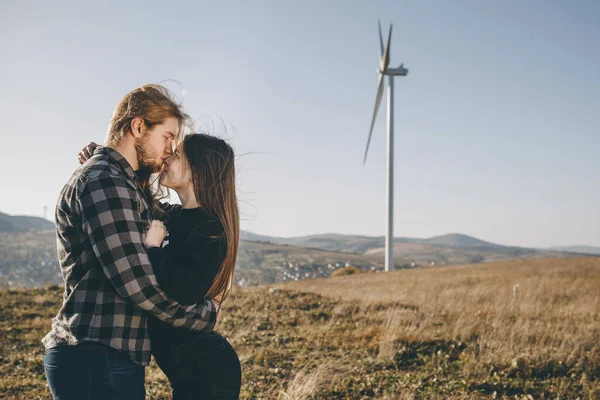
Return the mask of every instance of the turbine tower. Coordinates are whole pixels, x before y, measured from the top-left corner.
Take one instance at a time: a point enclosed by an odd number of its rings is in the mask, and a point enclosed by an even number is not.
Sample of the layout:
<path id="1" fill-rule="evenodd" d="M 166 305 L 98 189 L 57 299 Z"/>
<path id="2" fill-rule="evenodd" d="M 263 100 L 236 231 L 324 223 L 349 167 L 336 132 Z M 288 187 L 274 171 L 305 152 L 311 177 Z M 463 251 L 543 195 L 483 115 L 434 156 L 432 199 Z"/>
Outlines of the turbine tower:
<path id="1" fill-rule="evenodd" d="M 388 76 L 387 107 L 387 191 L 386 195 L 387 203 L 387 213 L 385 247 L 385 270 L 386 272 L 393 268 L 393 177 L 394 129 L 393 102 L 394 98 L 393 93 L 393 80 L 395 76 L 405 76 L 409 73 L 402 63 L 398 68 L 389 68 L 390 52 L 390 46 L 392 31 L 392 25 L 390 25 L 387 41 L 384 49 L 381 25 L 378 21 L 380 45 L 380 64 L 378 70 L 378 84 L 374 110 L 364 157 L 363 164 L 365 165 L 373 129 L 383 94 L 384 76 Z"/>

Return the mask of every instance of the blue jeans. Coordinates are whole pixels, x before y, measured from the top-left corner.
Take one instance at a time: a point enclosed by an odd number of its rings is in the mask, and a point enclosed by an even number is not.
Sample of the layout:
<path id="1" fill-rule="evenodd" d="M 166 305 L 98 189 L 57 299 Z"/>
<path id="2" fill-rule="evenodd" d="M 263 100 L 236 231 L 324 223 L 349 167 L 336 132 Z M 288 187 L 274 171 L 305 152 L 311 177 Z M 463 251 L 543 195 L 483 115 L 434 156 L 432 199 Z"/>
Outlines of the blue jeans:
<path id="1" fill-rule="evenodd" d="M 237 354 L 226 338 L 215 332 L 208 333 L 196 332 L 196 338 L 181 344 L 164 343 L 160 340 L 152 340 L 152 351 L 158 365 L 169 379 L 173 390 L 173 400 L 216 400 L 234 400 L 239 398 L 241 386 L 241 365 Z"/>
<path id="2" fill-rule="evenodd" d="M 145 394 L 144 380 L 145 374 L 145 368 L 138 364 L 122 353 L 110 347 L 95 342 L 85 342 L 78 345 L 52 348 L 47 350 L 44 359 L 44 364 L 46 376 L 54 400 L 102 400 L 106 399 L 121 400 L 145 400 Z"/>

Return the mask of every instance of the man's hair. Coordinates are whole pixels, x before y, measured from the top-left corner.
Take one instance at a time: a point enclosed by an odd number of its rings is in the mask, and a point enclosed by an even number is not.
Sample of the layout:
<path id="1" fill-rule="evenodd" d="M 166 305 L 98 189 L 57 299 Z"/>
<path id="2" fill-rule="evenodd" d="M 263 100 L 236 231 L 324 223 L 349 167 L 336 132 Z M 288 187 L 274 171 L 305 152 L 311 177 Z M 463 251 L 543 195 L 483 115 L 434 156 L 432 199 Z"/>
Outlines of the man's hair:
<path id="1" fill-rule="evenodd" d="M 113 112 L 109 125 L 106 140 L 106 145 L 110 147 L 116 147 L 131 129 L 131 122 L 137 117 L 142 118 L 147 129 L 151 129 L 155 125 L 161 124 L 169 117 L 175 117 L 178 122 L 178 132 L 176 133 L 177 141 L 181 139 L 184 126 L 190 125 L 190 118 L 183 110 L 181 105 L 176 102 L 170 92 L 164 86 L 157 84 L 149 84 L 140 87 L 130 92 L 118 103 Z"/>

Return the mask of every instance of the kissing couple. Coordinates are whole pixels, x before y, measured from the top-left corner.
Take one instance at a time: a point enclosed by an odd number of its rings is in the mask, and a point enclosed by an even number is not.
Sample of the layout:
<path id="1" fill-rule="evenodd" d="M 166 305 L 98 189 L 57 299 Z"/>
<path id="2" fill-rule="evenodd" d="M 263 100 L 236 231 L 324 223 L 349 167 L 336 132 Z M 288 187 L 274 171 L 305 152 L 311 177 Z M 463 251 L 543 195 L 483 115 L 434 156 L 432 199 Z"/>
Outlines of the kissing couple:
<path id="1" fill-rule="evenodd" d="M 112 399 L 145 400 L 145 369 L 153 354 L 157 363 L 170 381 L 174 399 L 238 399 L 241 385 L 241 367 L 237 354 L 225 337 L 214 331 L 220 308 L 231 292 L 239 241 L 239 212 L 236 194 L 234 152 L 229 144 L 220 138 L 200 133 L 183 134 L 184 128 L 190 125 L 190 118 L 162 85 L 149 84 L 131 91 L 115 106 L 103 147 L 91 142 L 79 155 L 80 164 L 60 193 L 55 211 L 58 259 L 64 282 L 63 303 L 52 323 L 51 331 L 41 340 L 45 346 L 44 369 L 54 400 Z M 181 205 L 165 202 L 164 188 L 178 193 Z"/>

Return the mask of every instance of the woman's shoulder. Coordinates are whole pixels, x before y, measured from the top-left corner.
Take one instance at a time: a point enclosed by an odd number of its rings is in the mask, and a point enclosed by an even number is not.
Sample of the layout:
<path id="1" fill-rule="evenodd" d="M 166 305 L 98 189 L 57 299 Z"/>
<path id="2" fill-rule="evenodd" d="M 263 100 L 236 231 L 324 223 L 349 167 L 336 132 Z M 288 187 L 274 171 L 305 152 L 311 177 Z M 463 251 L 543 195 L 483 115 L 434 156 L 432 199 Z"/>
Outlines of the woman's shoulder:
<path id="1" fill-rule="evenodd" d="M 183 207 L 179 204 L 172 204 L 168 202 L 160 201 L 158 203 L 158 207 L 165 213 L 172 214 L 170 213 L 179 212 L 182 208 Z"/>
<path id="2" fill-rule="evenodd" d="M 224 227 L 220 220 L 216 217 L 208 215 L 205 215 L 204 218 L 199 220 L 197 226 L 193 229 L 192 233 L 202 236 L 219 236 L 224 233 Z"/>
<path id="3" fill-rule="evenodd" d="M 171 221 L 181 213 L 182 208 L 180 204 L 173 204 L 166 202 L 160 201 L 156 204 L 161 213 L 160 219 L 167 225 L 169 225 Z"/>
<path id="4" fill-rule="evenodd" d="M 211 242 L 216 241 L 220 241 L 225 238 L 224 228 L 222 222 L 216 217 L 205 213 L 196 221 L 196 225 L 191 231 L 189 237 L 193 240 L 198 241 Z"/>

